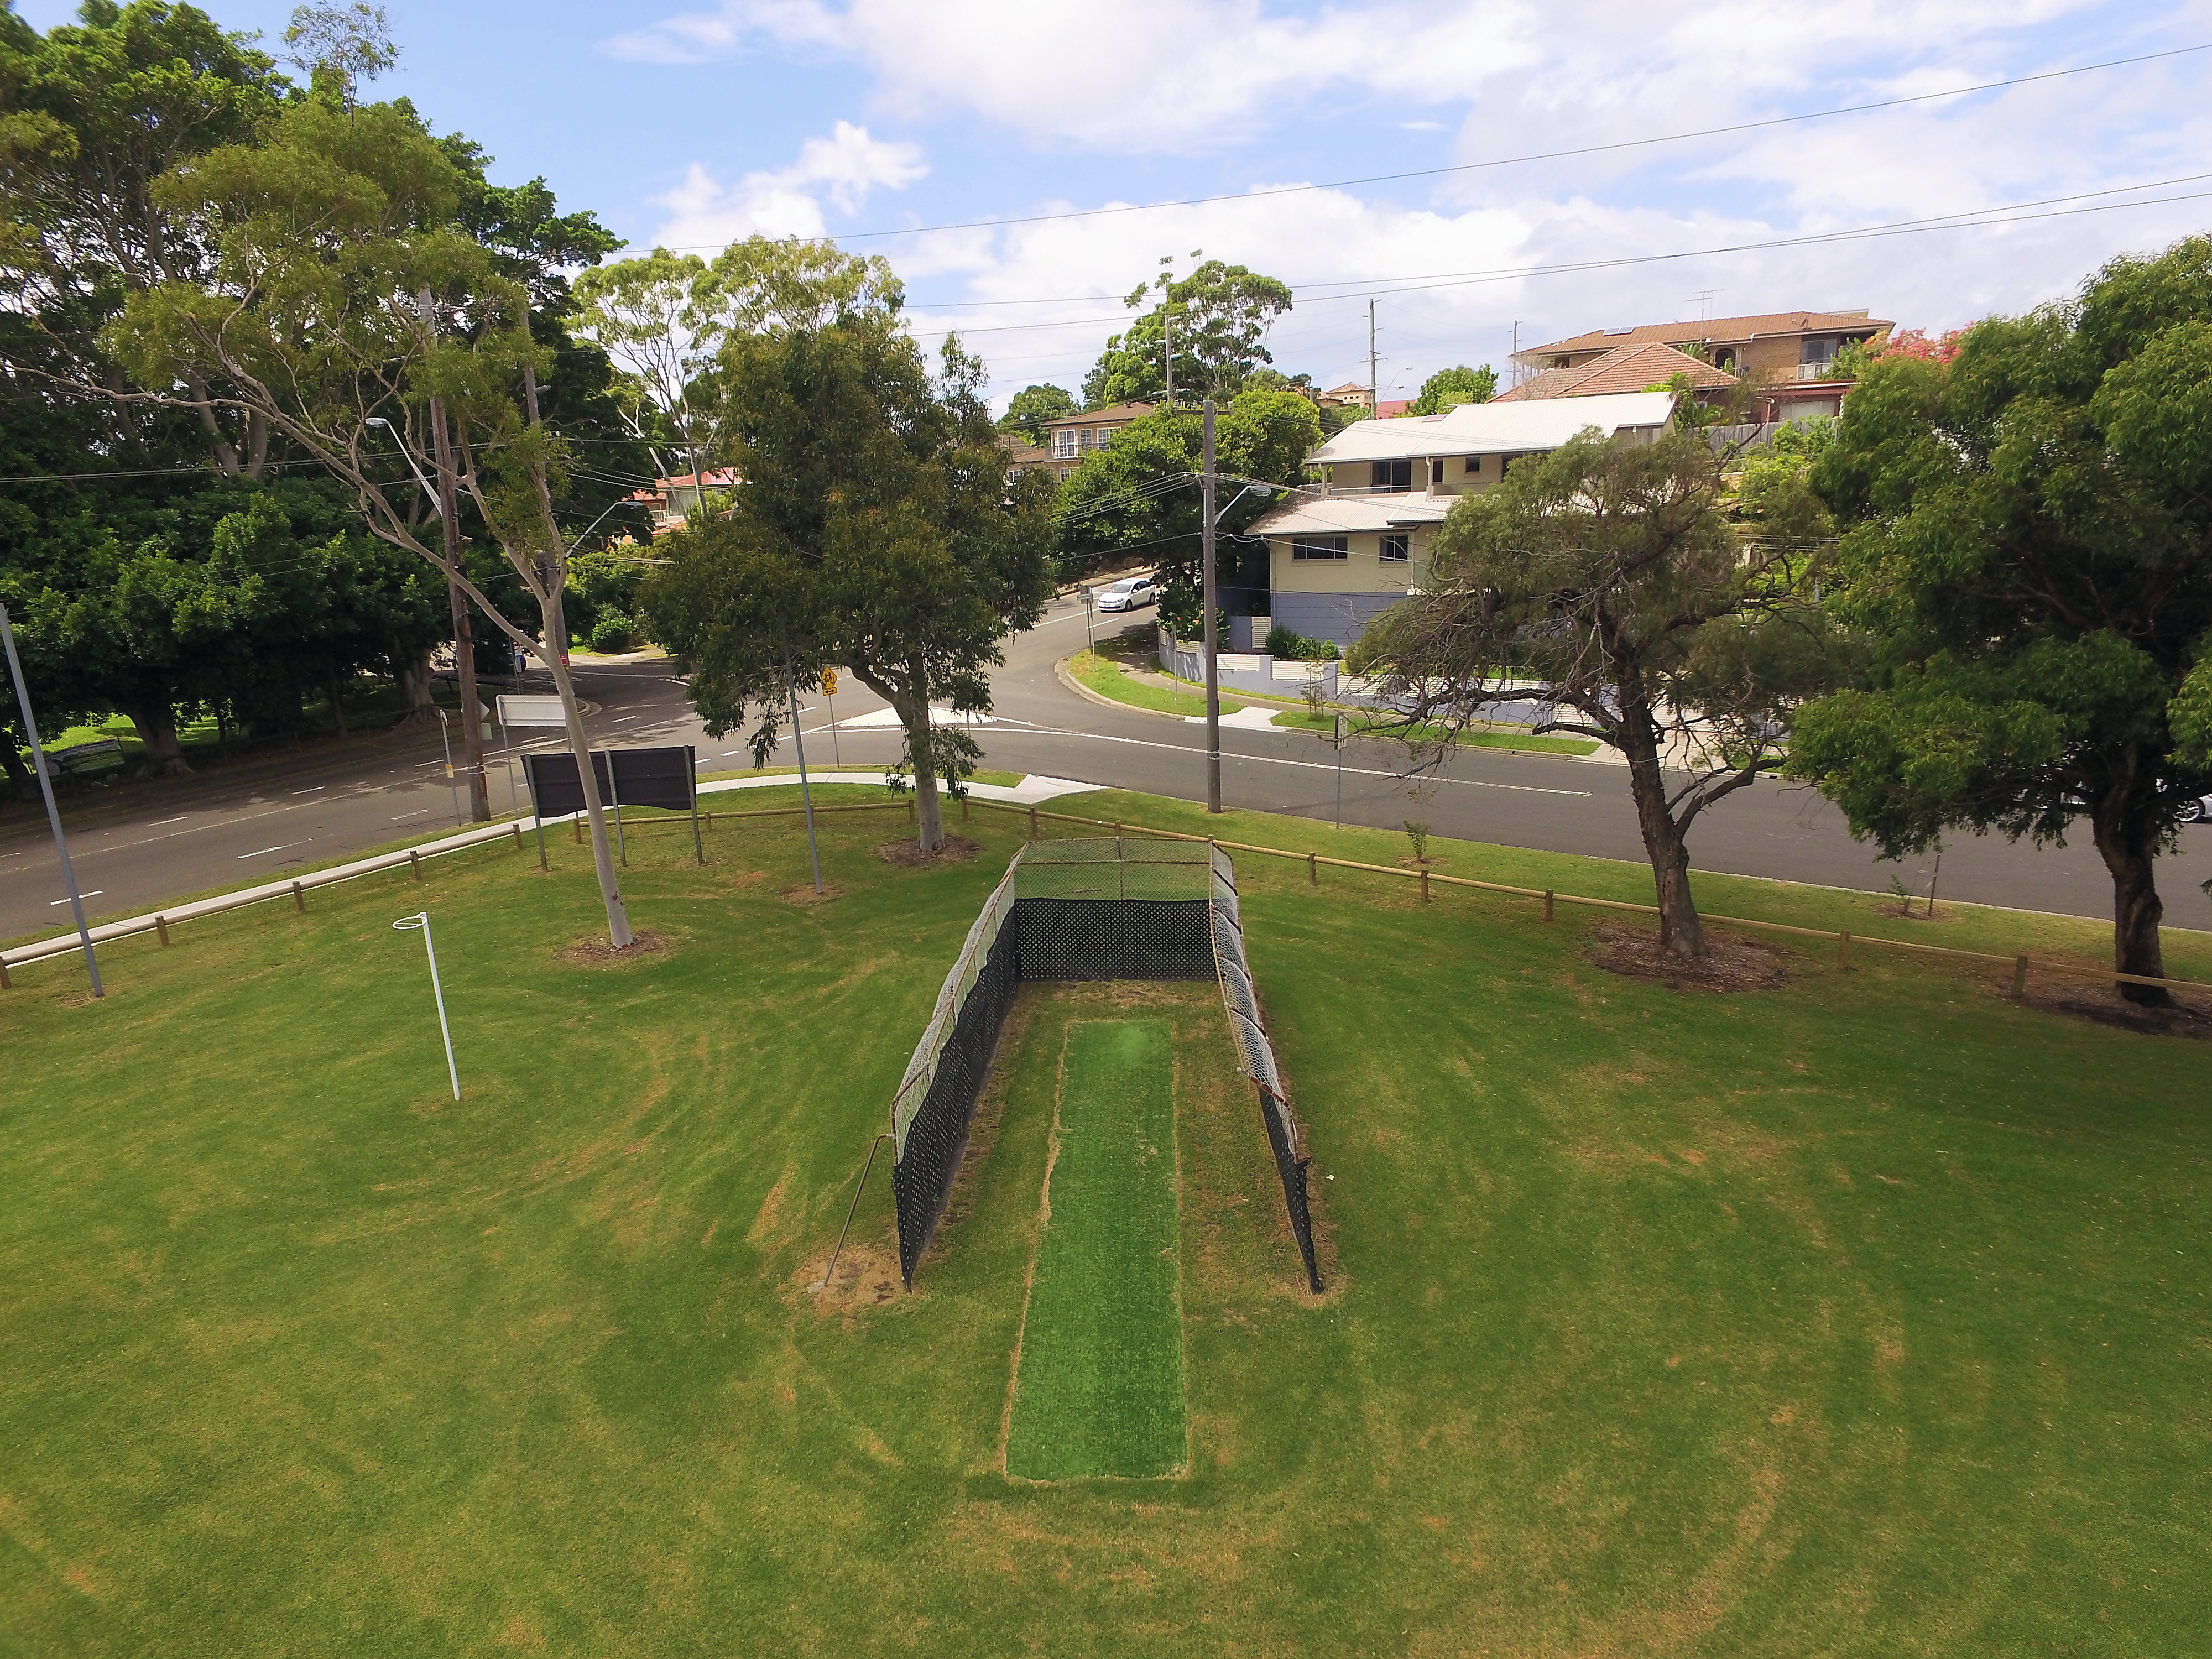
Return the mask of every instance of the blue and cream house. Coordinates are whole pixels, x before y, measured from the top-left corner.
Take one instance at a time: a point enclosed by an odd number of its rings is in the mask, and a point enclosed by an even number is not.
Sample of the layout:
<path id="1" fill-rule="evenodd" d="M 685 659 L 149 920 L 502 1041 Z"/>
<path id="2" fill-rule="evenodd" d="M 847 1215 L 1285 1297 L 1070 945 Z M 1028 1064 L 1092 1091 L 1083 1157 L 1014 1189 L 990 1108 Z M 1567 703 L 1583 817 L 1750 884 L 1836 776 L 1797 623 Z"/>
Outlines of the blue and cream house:
<path id="1" fill-rule="evenodd" d="M 1362 421 L 1344 428 L 1307 459 L 1323 481 L 1253 524 L 1249 532 L 1269 543 L 1272 621 L 1308 637 L 1349 647 L 1373 617 L 1421 585 L 1435 532 L 1460 495 L 1492 488 L 1522 457 L 1549 452 L 1591 427 L 1615 442 L 1649 443 L 1663 430 L 1673 414 L 1674 395 L 1663 391 L 1464 404 L 1437 416 Z"/>

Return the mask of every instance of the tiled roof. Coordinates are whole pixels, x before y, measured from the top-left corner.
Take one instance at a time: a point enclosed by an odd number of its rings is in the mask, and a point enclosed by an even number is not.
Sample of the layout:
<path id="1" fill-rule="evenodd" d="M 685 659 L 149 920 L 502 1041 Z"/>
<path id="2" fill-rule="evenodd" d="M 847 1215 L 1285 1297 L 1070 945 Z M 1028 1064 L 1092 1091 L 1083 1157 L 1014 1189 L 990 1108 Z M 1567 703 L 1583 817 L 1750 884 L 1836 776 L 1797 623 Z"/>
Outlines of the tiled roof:
<path id="1" fill-rule="evenodd" d="M 1399 399 L 1395 400 L 1381 400 L 1375 406 L 1376 419 L 1391 419 L 1404 416 L 1412 408 L 1414 399 Z"/>
<path id="2" fill-rule="evenodd" d="M 1668 345 L 1654 342 L 1619 346 L 1589 362 L 1571 368 L 1549 370 L 1499 396 L 1492 401 L 1528 401 L 1644 391 L 1653 386 L 1664 386 L 1677 374 L 1686 375 L 1693 389 L 1725 387 L 1735 384 L 1733 376 Z"/>
<path id="3" fill-rule="evenodd" d="M 1047 429 L 1068 425 L 1086 425 L 1114 421 L 1130 421 L 1152 413 L 1157 405 L 1148 403 L 1134 402 L 1101 409 L 1076 412 L 1042 422 Z"/>
<path id="4" fill-rule="evenodd" d="M 1688 342 L 1738 343 L 1757 337 L 1864 330 L 1879 334 L 1894 326 L 1890 319 L 1871 319 L 1865 311 L 1802 311 L 1643 325 L 1620 330 L 1596 330 L 1520 352 L 1522 358 L 1651 343 L 1680 343 Z"/>

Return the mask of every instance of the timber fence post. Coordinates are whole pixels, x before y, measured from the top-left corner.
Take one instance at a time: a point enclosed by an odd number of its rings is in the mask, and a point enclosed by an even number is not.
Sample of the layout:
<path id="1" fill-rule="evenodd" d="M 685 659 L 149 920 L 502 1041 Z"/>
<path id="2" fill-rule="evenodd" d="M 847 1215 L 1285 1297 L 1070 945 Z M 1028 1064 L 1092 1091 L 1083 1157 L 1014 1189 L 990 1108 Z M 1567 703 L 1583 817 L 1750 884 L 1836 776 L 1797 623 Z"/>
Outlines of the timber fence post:
<path id="1" fill-rule="evenodd" d="M 1850 964 L 1850 947 L 1851 936 L 1847 930 L 1838 934 L 1838 968 L 1848 970 Z"/>
<path id="2" fill-rule="evenodd" d="M 410 867 L 414 879 L 420 883 L 423 879 L 419 853 L 416 849 L 410 848 L 409 852 Z"/>
<path id="3" fill-rule="evenodd" d="M 1318 886 L 1317 854 L 1310 850 L 1308 857 L 1310 884 L 1315 887 Z"/>
<path id="4" fill-rule="evenodd" d="M 11 983 L 4 960 L 0 960 L 0 990 L 11 989 Z"/>
<path id="5" fill-rule="evenodd" d="M 166 915 L 157 915 L 155 919 L 161 945 L 164 948 L 169 947 L 170 942 Z"/>
<path id="6" fill-rule="evenodd" d="M 1429 872 L 1426 867 L 1423 867 L 1419 873 L 1422 902 L 1425 904 L 1432 902 L 1431 898 Z"/>
<path id="7" fill-rule="evenodd" d="M 512 823 L 513 839 L 515 850 L 524 850 L 524 842 L 520 827 L 519 819 Z"/>
<path id="8" fill-rule="evenodd" d="M 1546 890 L 1542 895 L 1543 920 L 1547 925 L 1554 921 L 1554 892 L 1551 890 Z"/>
<path id="9" fill-rule="evenodd" d="M 295 879 L 291 884 L 291 892 L 295 902 L 295 914 L 304 915 L 306 911 L 303 890 L 301 883 Z"/>
<path id="10" fill-rule="evenodd" d="M 2024 952 L 2015 958 L 2013 983 L 2013 995 L 2016 998 L 2024 997 L 2029 968 L 2029 959 Z"/>

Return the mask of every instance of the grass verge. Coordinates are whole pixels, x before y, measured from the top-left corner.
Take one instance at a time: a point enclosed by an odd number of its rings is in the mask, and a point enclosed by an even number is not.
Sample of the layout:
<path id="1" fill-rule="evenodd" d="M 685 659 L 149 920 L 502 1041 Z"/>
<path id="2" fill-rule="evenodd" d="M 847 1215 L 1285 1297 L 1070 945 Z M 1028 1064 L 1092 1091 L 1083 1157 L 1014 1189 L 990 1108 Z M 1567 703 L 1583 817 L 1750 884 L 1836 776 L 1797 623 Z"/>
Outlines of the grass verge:
<path id="1" fill-rule="evenodd" d="M 1113 701 L 1142 709 L 1188 715 L 1205 713 L 1204 690 L 1178 691 L 1133 678 L 1115 660 L 1085 651 L 1077 653 L 1068 659 L 1071 673 L 1085 687 Z M 1245 705 L 1224 696 L 1219 705 L 1224 714 L 1237 712 Z"/>
<path id="2" fill-rule="evenodd" d="M 1518 751 L 1583 756 L 1595 753 L 1601 745 L 1590 740 L 1549 736 L 1534 736 L 1523 732 L 1467 730 L 1456 734 L 1459 746 Z M 1348 735 L 1367 737 L 1378 735 L 1432 742 L 1443 736 L 1443 728 L 1432 726 L 1416 726 L 1408 733 L 1387 726 L 1387 718 L 1363 709 L 1348 719 Z M 1316 715 L 1310 709 L 1297 708 L 1275 715 L 1272 723 L 1279 727 L 1329 734 L 1334 732 L 1334 714 Z"/>
<path id="3" fill-rule="evenodd" d="M 1010 1412 L 1006 1468 L 1013 1476 L 1042 1481 L 1097 1476 L 1152 1477 L 1174 1473 L 1185 1461 L 1182 1331 L 1177 1284 L 1174 1053 L 1169 1025 L 1162 1020 L 1091 1020 L 1068 1025 L 1060 1060 L 1054 1142 Z"/>

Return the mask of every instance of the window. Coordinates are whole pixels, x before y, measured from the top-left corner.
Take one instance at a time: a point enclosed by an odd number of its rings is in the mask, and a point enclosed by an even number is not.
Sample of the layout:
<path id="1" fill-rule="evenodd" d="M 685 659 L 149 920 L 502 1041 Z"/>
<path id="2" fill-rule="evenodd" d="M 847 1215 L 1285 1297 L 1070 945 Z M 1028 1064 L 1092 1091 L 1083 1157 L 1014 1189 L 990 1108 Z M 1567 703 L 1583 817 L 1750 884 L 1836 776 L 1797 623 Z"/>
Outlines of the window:
<path id="1" fill-rule="evenodd" d="M 1076 429 L 1062 428 L 1054 429 L 1053 434 L 1054 456 L 1055 459 L 1075 459 L 1079 453 L 1079 436 Z"/>
<path id="2" fill-rule="evenodd" d="M 1411 491 L 1412 484 L 1412 461 L 1408 459 L 1380 460 L 1370 463 L 1370 486 L 1373 489 L 1397 492 Z"/>
<path id="3" fill-rule="evenodd" d="M 1386 563 L 1405 563 L 1410 562 L 1409 535 L 1401 534 L 1384 534 L 1381 538 L 1379 560 Z"/>
<path id="4" fill-rule="evenodd" d="M 1469 456 L 1463 459 L 1463 466 L 1465 476 L 1471 477 L 1481 477 L 1481 456 Z"/>
<path id="5" fill-rule="evenodd" d="M 1320 561 L 1343 561 L 1348 559 L 1348 538 L 1344 536 L 1302 538 L 1292 542 L 1291 558 L 1297 562 Z"/>

